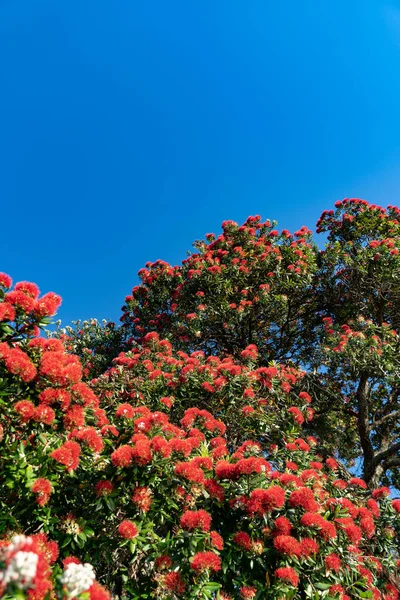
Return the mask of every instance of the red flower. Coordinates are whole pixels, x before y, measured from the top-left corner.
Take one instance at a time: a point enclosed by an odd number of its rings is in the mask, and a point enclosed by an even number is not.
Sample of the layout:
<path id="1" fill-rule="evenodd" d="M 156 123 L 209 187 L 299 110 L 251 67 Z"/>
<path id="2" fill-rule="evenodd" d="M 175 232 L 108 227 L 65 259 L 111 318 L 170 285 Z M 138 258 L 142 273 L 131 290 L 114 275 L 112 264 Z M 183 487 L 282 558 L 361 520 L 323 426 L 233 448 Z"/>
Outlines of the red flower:
<path id="1" fill-rule="evenodd" d="M 300 524 L 306 527 L 316 529 L 320 531 L 323 538 L 327 540 L 331 539 L 336 537 L 337 533 L 334 524 L 328 521 L 323 517 L 319 514 L 315 513 L 305 513 L 300 520 Z"/>
<path id="2" fill-rule="evenodd" d="M 28 282 L 26 282 L 22 281 L 24 282 L 19 282 L 15 284 L 14 289 L 16 291 L 20 291 L 34 299 L 37 299 L 39 295 L 39 290 L 38 286 L 34 283 Z"/>
<path id="3" fill-rule="evenodd" d="M 25 382 L 29 382 L 33 380 L 37 373 L 36 367 L 31 361 L 27 354 L 18 347 L 11 348 L 5 343 L 0 343 L 0 356 L 5 362 L 6 367 L 10 373 L 17 375 Z"/>
<path id="4" fill-rule="evenodd" d="M 292 529 L 292 525 L 290 521 L 286 517 L 282 516 L 279 516 L 275 521 L 274 526 L 273 535 L 289 535 Z"/>
<path id="5" fill-rule="evenodd" d="M 273 486 L 265 490 L 263 489 L 257 489 L 252 492 L 248 503 L 247 508 L 250 513 L 257 513 L 261 516 L 268 512 L 270 512 L 283 506 L 285 502 L 285 490 L 279 486 Z"/>
<path id="6" fill-rule="evenodd" d="M 396 499 L 392 501 L 392 506 L 396 513 L 400 513 L 400 499 Z"/>
<path id="7" fill-rule="evenodd" d="M 132 465 L 133 454 L 133 450 L 131 446 L 126 445 L 122 445 L 114 451 L 111 455 L 111 461 L 115 467 L 126 467 Z"/>
<path id="8" fill-rule="evenodd" d="M 136 505 L 140 509 L 144 512 L 148 512 L 150 508 L 152 501 L 151 496 L 151 492 L 150 488 L 144 486 L 135 488 L 132 498 L 132 500 Z"/>
<path id="9" fill-rule="evenodd" d="M 31 401 L 27 400 L 22 400 L 14 404 L 14 410 L 18 413 L 19 413 L 23 420 L 23 421 L 27 421 L 32 418 L 35 412 L 35 407 L 33 403 Z"/>
<path id="10" fill-rule="evenodd" d="M 4 302 L 0 304 L 0 321 L 14 321 L 16 315 L 13 306 L 5 302 Z"/>
<path id="11" fill-rule="evenodd" d="M 114 486 L 111 482 L 107 480 L 103 480 L 96 483 L 95 490 L 95 492 L 97 496 L 105 496 L 113 492 L 114 488 Z"/>
<path id="12" fill-rule="evenodd" d="M 273 544 L 277 551 L 288 556 L 300 556 L 301 550 L 299 542 L 293 537 L 289 535 L 279 535 L 274 537 Z"/>
<path id="13" fill-rule="evenodd" d="M 314 495 L 311 489 L 303 487 L 299 489 L 292 492 L 289 498 L 289 504 L 293 507 L 300 507 L 304 508 L 308 512 L 315 512 L 318 510 L 319 506 L 315 500 Z"/>
<path id="14" fill-rule="evenodd" d="M 132 539 L 138 535 L 138 529 L 136 525 L 132 521 L 128 520 L 123 520 L 118 527 L 118 531 L 121 537 L 125 538 L 126 539 Z"/>
<path id="15" fill-rule="evenodd" d="M 208 570 L 217 571 L 221 570 L 221 561 L 218 555 L 213 552 L 209 551 L 201 552 L 194 555 L 190 562 L 193 569 L 197 571 L 201 571 Z"/>
<path id="16" fill-rule="evenodd" d="M 387 487 L 382 487 L 374 490 L 373 489 L 372 496 L 374 499 L 379 499 L 385 497 L 390 496 L 390 489 Z"/>
<path id="17" fill-rule="evenodd" d="M 242 548 L 247 551 L 251 550 L 252 546 L 252 542 L 250 537 L 246 532 L 240 531 L 233 536 L 233 540 L 236 544 Z"/>
<path id="18" fill-rule="evenodd" d="M 318 544 L 314 539 L 310 538 L 305 538 L 300 541 L 300 554 L 301 556 L 306 558 L 314 554 L 318 553 L 319 549 L 319 545 Z"/>
<path id="19" fill-rule="evenodd" d="M 361 487 L 363 489 L 367 489 L 367 485 L 365 481 L 357 477 L 352 477 L 349 481 L 350 484 Z"/>
<path id="20" fill-rule="evenodd" d="M 67 441 L 61 446 L 57 449 L 53 451 L 50 455 L 53 459 L 62 464 L 70 471 L 76 470 L 78 466 L 81 449 L 78 443 L 74 441 Z"/>
<path id="21" fill-rule="evenodd" d="M 48 501 L 53 490 L 52 484 L 48 479 L 44 478 L 37 478 L 30 489 L 37 495 L 36 502 L 41 506 L 46 505 Z"/>
<path id="22" fill-rule="evenodd" d="M 49 292 L 39 299 L 36 302 L 34 310 L 35 314 L 40 317 L 54 316 L 62 302 L 62 298 L 53 292 Z"/>
<path id="23" fill-rule="evenodd" d="M 327 555 L 325 559 L 325 565 L 328 570 L 335 571 L 339 571 L 342 565 L 341 559 L 336 554 L 332 553 L 332 554 Z"/>
<path id="24" fill-rule="evenodd" d="M 224 543 L 223 539 L 219 533 L 215 531 L 211 531 L 210 534 L 211 542 L 212 546 L 218 550 L 222 551 L 224 547 Z"/>
<path id="25" fill-rule="evenodd" d="M 292 408 L 289 408 L 288 412 L 292 414 L 295 421 L 296 422 L 301 425 L 302 424 L 303 424 L 305 419 L 304 418 L 302 413 L 299 408 L 295 407 L 290 407 Z"/>
<path id="26" fill-rule="evenodd" d="M 202 509 L 196 511 L 186 511 L 182 516 L 180 520 L 181 527 L 188 530 L 199 529 L 205 532 L 210 530 L 212 520 L 211 515 L 206 511 Z"/>
<path id="27" fill-rule="evenodd" d="M 257 588 L 253 586 L 244 586 L 240 588 L 240 593 L 242 598 L 246 600 L 251 599 L 255 597 L 257 593 Z"/>
<path id="28" fill-rule="evenodd" d="M 276 569 L 275 573 L 274 573 L 277 578 L 289 583 L 294 587 L 297 587 L 299 582 L 299 578 L 295 570 L 291 567 L 283 567 Z"/>
<path id="29" fill-rule="evenodd" d="M 4 273 L 0 273 L 0 285 L 1 287 L 9 289 L 12 285 L 12 280 L 10 276 Z"/>
<path id="30" fill-rule="evenodd" d="M 103 587 L 96 581 L 93 583 L 89 589 L 89 600 L 111 600 L 111 594 Z"/>
<path id="31" fill-rule="evenodd" d="M 163 579 L 163 583 L 167 589 L 173 592 L 178 595 L 182 595 L 185 590 L 185 585 L 180 573 L 172 571 L 167 573 Z"/>
<path id="32" fill-rule="evenodd" d="M 155 564 L 155 568 L 159 570 L 168 569 L 172 567 L 173 562 L 171 558 L 167 555 L 160 555 L 160 556 L 156 558 Z"/>

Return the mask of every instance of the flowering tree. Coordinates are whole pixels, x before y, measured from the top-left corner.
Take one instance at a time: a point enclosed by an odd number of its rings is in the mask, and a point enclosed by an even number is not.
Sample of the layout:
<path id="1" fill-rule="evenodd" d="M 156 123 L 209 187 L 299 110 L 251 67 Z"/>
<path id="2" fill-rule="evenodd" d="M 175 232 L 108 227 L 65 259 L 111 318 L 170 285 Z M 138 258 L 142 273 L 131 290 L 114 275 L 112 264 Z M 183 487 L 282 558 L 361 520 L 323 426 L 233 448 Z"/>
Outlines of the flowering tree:
<path id="1" fill-rule="evenodd" d="M 111 595 L 102 587 L 105 583 L 116 598 L 211 599 L 245 598 L 350 600 L 364 598 L 397 600 L 399 587 L 400 500 L 391 500 L 387 487 L 369 491 L 364 480 L 340 478 L 337 460 L 320 456 L 316 439 L 302 433 L 302 421 L 312 419 L 309 394 L 299 391 L 303 379 L 300 372 L 278 363 L 271 367 L 257 367 L 257 347 L 247 347 L 240 359 L 174 352 L 169 342 L 150 333 L 139 348 L 119 356 L 110 372 L 93 382 L 94 391 L 82 379 L 82 365 L 77 357 L 66 352 L 61 340 L 37 338 L 35 328 L 40 322 L 36 303 L 13 305 L 14 292 L 23 290 L 20 283 L 9 293 L 10 280 L 3 275 L 4 300 L 0 365 L 2 382 L 0 511 L 0 594 L 5 598 L 104 600 Z"/>
<path id="2" fill-rule="evenodd" d="M 147 332 L 154 331 L 173 342 L 174 347 L 186 350 L 203 350 L 206 354 L 227 353 L 238 357 L 244 348 L 251 344 L 256 344 L 262 361 L 279 360 L 295 355 L 299 345 L 303 345 L 301 325 L 310 310 L 311 284 L 315 266 L 316 247 L 310 242 L 311 231 L 304 227 L 293 235 L 285 229 L 279 234 L 270 221 L 262 222 L 259 216 L 251 217 L 241 226 L 231 221 L 222 223 L 223 233 L 217 237 L 213 234 L 208 234 L 205 241 L 195 242 L 196 253 L 191 254 L 178 268 L 161 261 L 148 264 L 138 272 L 143 284 L 133 287 L 132 295 L 127 297 L 122 318 L 125 327 L 138 342 Z"/>
<path id="3" fill-rule="evenodd" d="M 75 355 L 79 356 L 83 369 L 83 379 L 87 381 L 104 373 L 108 368 L 112 366 L 112 360 L 125 348 L 124 334 L 124 330 L 111 321 L 103 320 L 100 323 L 96 318 L 84 321 L 76 321 L 65 327 L 61 327 L 61 320 L 57 324 L 58 326 L 56 332 L 47 332 L 48 337 L 57 337 L 63 341 L 67 351 Z"/>
<path id="4" fill-rule="evenodd" d="M 222 235 L 207 234 L 206 240 L 195 243 L 196 250 L 177 268 L 160 261 L 149 263 L 139 273 L 142 281 L 127 298 L 122 317 L 123 329 L 139 343 L 148 332 L 157 332 L 171 341 L 174 347 L 186 351 L 201 350 L 207 355 L 231 355 L 240 361 L 242 350 L 253 343 L 258 347 L 257 367 L 268 367 L 273 360 L 305 370 L 303 386 L 313 396 L 316 415 L 311 431 L 319 435 L 330 449 L 339 450 L 340 456 L 351 463 L 361 457 L 364 478 L 373 488 L 380 482 L 400 487 L 399 470 L 400 433 L 398 336 L 400 285 L 400 210 L 392 206 L 386 209 L 355 199 L 337 202 L 334 210 L 324 212 L 318 222 L 318 232 L 329 234 L 325 250 L 319 250 L 312 240 L 310 231 L 304 226 L 292 236 L 286 229 L 279 233 L 269 221 L 262 223 L 259 217 L 250 217 L 240 226 L 230 221 L 222 223 Z"/>

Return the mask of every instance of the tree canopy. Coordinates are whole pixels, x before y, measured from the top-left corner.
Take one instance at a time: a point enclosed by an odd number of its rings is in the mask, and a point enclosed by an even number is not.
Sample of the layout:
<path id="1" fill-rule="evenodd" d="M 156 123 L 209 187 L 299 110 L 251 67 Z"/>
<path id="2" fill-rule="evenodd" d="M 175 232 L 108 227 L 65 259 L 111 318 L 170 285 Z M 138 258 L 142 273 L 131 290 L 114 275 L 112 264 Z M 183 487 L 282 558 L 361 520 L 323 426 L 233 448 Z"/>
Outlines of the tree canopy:
<path id="1" fill-rule="evenodd" d="M 10 600 L 97 600 L 184 599 L 399 600 L 400 499 L 395 497 L 400 481 L 400 388 L 398 353 L 399 211 L 396 207 L 381 208 L 356 199 L 345 199 L 319 218 L 318 231 L 328 236 L 323 250 L 305 226 L 293 234 L 255 215 L 241 225 L 226 221 L 220 235 L 208 234 L 178 267 L 158 260 L 139 272 L 142 283 L 134 287 L 122 310 L 121 325 L 93 320 L 42 335 L 62 300 L 54 293 L 41 296 L 36 285 L 25 281 L 12 285 L 9 275 L 0 275 L 0 597 Z"/>

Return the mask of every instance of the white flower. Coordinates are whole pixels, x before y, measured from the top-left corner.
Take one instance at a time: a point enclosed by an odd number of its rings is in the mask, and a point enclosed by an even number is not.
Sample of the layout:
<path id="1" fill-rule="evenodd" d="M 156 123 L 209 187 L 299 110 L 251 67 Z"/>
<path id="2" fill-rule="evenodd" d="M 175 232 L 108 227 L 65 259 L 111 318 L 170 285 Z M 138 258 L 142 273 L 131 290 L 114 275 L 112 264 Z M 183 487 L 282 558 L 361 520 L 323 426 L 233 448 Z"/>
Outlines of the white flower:
<path id="1" fill-rule="evenodd" d="M 95 580 L 95 573 L 92 566 L 88 563 L 82 564 L 69 563 L 61 576 L 61 583 L 66 587 L 68 595 L 67 599 L 74 598 L 89 589 Z"/>
<path id="2" fill-rule="evenodd" d="M 15 583 L 20 589 L 25 589 L 29 588 L 36 574 L 38 559 L 38 555 L 33 552 L 18 551 L 11 558 L 5 570 L 0 575 L 0 579 L 6 586 L 11 583 Z"/>

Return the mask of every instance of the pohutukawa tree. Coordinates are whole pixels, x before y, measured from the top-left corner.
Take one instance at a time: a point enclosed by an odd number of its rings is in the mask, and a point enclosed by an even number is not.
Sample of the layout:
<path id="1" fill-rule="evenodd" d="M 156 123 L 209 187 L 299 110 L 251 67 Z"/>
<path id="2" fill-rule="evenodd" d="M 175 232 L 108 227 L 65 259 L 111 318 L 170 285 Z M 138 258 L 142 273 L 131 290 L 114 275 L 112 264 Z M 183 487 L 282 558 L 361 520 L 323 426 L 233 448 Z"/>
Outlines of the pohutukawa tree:
<path id="1" fill-rule="evenodd" d="M 142 284 L 135 287 L 124 308 L 121 327 L 89 321 L 48 338 L 40 336 L 61 300 L 53 293 L 41 297 L 36 285 L 22 281 L 13 287 L 8 276 L 0 273 L 0 597 L 9 600 L 98 600 L 181 599 L 354 600 L 399 600 L 400 501 L 387 486 L 398 484 L 400 439 L 398 336 L 399 227 L 397 208 L 382 209 L 358 200 L 345 200 L 320 218 L 318 230 L 329 234 L 325 250 L 319 250 L 305 226 L 293 235 L 253 216 L 242 226 L 227 221 L 220 236 L 209 235 L 178 268 L 159 261 L 141 271 Z M 340 463 L 363 458 L 364 480 L 348 473 Z"/>
<path id="2" fill-rule="evenodd" d="M 362 478 L 341 479 L 337 460 L 320 456 L 316 439 L 302 433 L 301 424 L 313 417 L 307 392 L 295 393 L 291 385 L 301 385 L 302 374 L 277 362 L 275 367 L 256 367 L 256 346 L 246 347 L 240 359 L 207 357 L 201 352 L 175 354 L 169 342 L 150 332 L 139 349 L 118 356 L 112 369 L 92 383 L 98 395 L 81 381 L 82 368 L 78 357 L 66 353 L 60 340 L 35 337 L 34 327 L 38 320 L 35 303 L 25 306 L 20 302 L 11 322 L 9 306 L 3 309 L 4 340 L 1 344 L 2 412 L 0 511 L 0 593 L 2 598 L 41 600 L 110 600 L 105 584 L 117 598 L 204 599 L 356 599 L 397 600 L 399 587 L 400 501 L 391 499 L 389 488 L 381 487 L 370 492 Z M 230 409 L 238 397 L 235 423 Z"/>
<path id="3" fill-rule="evenodd" d="M 143 283 L 134 287 L 123 308 L 123 329 L 138 343 L 148 332 L 157 332 L 171 341 L 175 347 L 187 351 L 200 349 L 207 355 L 233 355 L 240 361 L 243 348 L 252 343 L 258 347 L 258 366 L 268 366 L 273 359 L 306 370 L 305 384 L 314 398 L 316 414 L 312 430 L 350 463 L 361 457 L 364 477 L 374 487 L 379 481 L 399 486 L 400 415 L 399 402 L 400 386 L 398 325 L 400 310 L 400 211 L 395 207 L 382 208 L 357 199 L 346 200 L 336 203 L 335 210 L 325 211 L 317 223 L 318 232 L 329 232 L 325 250 L 320 250 L 312 239 L 310 230 L 303 227 L 293 235 L 286 230 L 279 232 L 270 221 L 262 223 L 260 217 L 251 217 L 241 226 L 229 220 L 222 224 L 223 234 L 208 234 L 205 241 L 195 242 L 195 252 L 175 268 L 162 261 L 147 264 L 139 273 Z"/>

